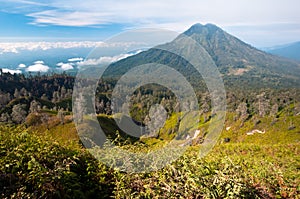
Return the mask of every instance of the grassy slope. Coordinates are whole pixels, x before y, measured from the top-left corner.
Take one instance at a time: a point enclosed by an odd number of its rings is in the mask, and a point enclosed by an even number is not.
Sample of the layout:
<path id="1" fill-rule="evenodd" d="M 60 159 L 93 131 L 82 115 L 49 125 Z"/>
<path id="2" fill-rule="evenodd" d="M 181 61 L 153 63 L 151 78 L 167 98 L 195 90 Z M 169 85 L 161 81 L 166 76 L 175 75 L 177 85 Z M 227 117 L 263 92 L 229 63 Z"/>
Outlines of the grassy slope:
<path id="1" fill-rule="evenodd" d="M 119 198 L 127 197 L 138 198 L 168 197 L 173 198 L 183 197 L 188 198 L 202 197 L 211 198 L 296 198 L 300 193 L 299 183 L 300 175 L 300 154 L 299 150 L 300 146 L 300 116 L 288 116 L 283 112 L 279 117 L 274 125 L 270 125 L 274 118 L 261 118 L 261 123 L 255 126 L 254 119 L 249 119 L 242 128 L 239 121 L 234 122 L 232 113 L 227 114 L 225 127 L 232 127 L 227 132 L 224 128 L 218 143 L 208 155 L 202 159 L 197 156 L 201 146 L 192 146 L 181 158 L 162 169 L 146 174 L 126 174 L 117 170 L 113 171 L 100 163 L 98 167 L 94 160 L 80 145 L 74 124 L 70 122 L 62 125 L 54 118 L 49 129 L 42 125 L 34 127 L 29 131 L 11 127 L 1 127 L 0 131 L 1 167 L 0 173 L 1 178 L 0 182 L 1 186 L 6 186 L 6 191 L 0 192 L 1 196 L 21 198 L 27 196 L 33 197 L 39 195 L 44 194 L 50 197 L 82 196 L 82 198 L 100 198 L 104 194 Z M 162 146 L 173 137 L 169 129 L 174 128 L 177 119 L 174 115 L 166 123 L 166 127 L 161 130 L 160 137 L 167 140 L 162 140 L 153 138 L 143 139 L 143 145 L 137 143 L 132 146 L 122 146 L 128 149 L 134 151 L 142 147 L 146 147 L 152 150 Z M 254 129 L 266 130 L 266 134 L 255 134 L 248 137 L 245 133 Z M 203 118 L 198 128 L 204 132 L 209 123 L 203 123 Z M 288 130 L 291 120 L 296 127 L 292 130 Z M 13 176 L 14 186 L 9 183 L 9 176 Z M 101 115 L 100 120 L 105 121 L 111 119 Z M 223 138 L 231 138 L 230 143 L 224 143 Z M 115 130 L 109 123 L 107 123 L 105 128 Z M 52 162 L 61 162 L 54 166 Z M 23 158 L 14 159 L 18 155 Z M 46 181 L 49 186 L 44 186 Z M 33 169 L 32 164 L 36 165 Z"/>

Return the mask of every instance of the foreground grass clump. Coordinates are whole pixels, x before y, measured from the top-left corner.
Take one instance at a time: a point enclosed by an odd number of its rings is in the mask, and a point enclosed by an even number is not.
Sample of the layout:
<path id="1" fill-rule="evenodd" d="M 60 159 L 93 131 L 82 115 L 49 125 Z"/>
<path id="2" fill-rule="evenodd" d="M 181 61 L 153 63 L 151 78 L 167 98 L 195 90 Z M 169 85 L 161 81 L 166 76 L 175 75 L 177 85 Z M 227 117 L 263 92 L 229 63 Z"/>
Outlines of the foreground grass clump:
<path id="1" fill-rule="evenodd" d="M 199 147 L 193 147 L 182 157 L 173 163 L 158 171 L 146 174 L 124 174 L 117 176 L 116 187 L 114 192 L 118 199 L 129 195 L 133 198 L 155 198 L 159 197 L 166 198 L 265 198 L 297 198 L 300 192 L 299 187 L 300 172 L 299 171 L 299 144 L 268 146 L 257 146 L 249 144 L 228 144 L 218 146 L 206 157 L 202 159 L 198 158 Z"/>
<path id="2" fill-rule="evenodd" d="M 274 144 L 230 143 L 217 145 L 205 158 L 199 158 L 198 153 L 202 145 L 190 147 L 184 155 L 170 165 L 159 170 L 148 173 L 125 173 L 115 169 L 111 169 L 95 160 L 88 152 L 79 145 L 75 146 L 74 140 L 68 145 L 65 135 L 60 135 L 50 130 L 45 133 L 33 132 L 21 127 L 0 126 L 0 198 L 296 198 L 300 193 L 299 183 L 300 175 L 299 142 Z M 133 145 L 119 146 L 127 150 L 134 151 L 142 145 L 137 143 Z M 122 158 L 111 156 L 117 160 Z M 156 150 L 149 145 L 152 150 Z"/>
<path id="3" fill-rule="evenodd" d="M 111 191 L 112 187 L 110 183 L 110 175 L 111 170 L 105 170 L 104 165 L 99 165 L 97 161 L 91 157 L 91 155 L 83 150 L 75 150 L 71 148 L 61 147 L 58 142 L 48 136 L 38 136 L 29 132 L 24 128 L 20 127 L 16 128 L 7 126 L 0 126 L 0 198 L 90 198 L 98 198 L 101 196 L 108 196 Z"/>

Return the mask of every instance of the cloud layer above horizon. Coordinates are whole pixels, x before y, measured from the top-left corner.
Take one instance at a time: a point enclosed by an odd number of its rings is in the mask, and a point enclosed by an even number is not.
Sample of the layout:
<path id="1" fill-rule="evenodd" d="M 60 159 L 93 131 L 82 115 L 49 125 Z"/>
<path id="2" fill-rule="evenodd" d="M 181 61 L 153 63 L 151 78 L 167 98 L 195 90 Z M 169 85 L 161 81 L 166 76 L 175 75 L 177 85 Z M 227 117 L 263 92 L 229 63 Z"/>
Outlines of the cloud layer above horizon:
<path id="1" fill-rule="evenodd" d="M 103 42 L 84 41 L 80 41 L 78 42 L 0 42 L 0 54 L 9 53 L 19 53 L 20 51 L 27 50 L 31 51 L 40 50 L 44 50 L 57 49 L 82 48 L 93 48 L 108 45 Z"/>
<path id="2" fill-rule="evenodd" d="M 192 0 L 180 1 L 166 0 L 162 1 L 156 0 L 147 0 L 143 1 L 133 0 L 126 1 L 120 0 L 102 1 L 88 0 L 84 1 L 78 0 L 55 0 L 51 1 L 45 0 L 0 0 L 4 11 L 8 12 L 21 13 L 30 19 L 30 24 L 34 26 L 92 27 L 102 29 L 106 32 L 105 26 L 112 25 L 120 31 L 125 29 L 146 27 L 157 28 L 164 28 L 181 32 L 185 30 L 194 23 L 214 23 L 253 44 L 270 43 L 274 40 L 274 42 L 285 42 L 299 39 L 300 31 L 300 17 L 299 12 L 300 2 L 296 0 L 277 1 L 269 0 L 262 1 L 258 0 L 247 1 L 233 0 L 224 1 L 222 0 L 206 1 L 202 0 Z M 284 35 L 285 39 L 278 38 Z"/>
<path id="3" fill-rule="evenodd" d="M 36 12 L 28 12 L 26 15 L 34 19 L 32 24 L 47 24 L 67 26 L 88 26 L 101 25 L 111 23 L 120 23 L 135 24 L 143 26 L 167 26 L 165 25 L 175 26 L 179 22 L 188 22 L 193 23 L 201 21 L 232 25 L 237 24 L 259 24 L 282 23 L 292 23 L 300 21 L 299 10 L 299 0 L 293 0 L 280 1 L 266 0 L 262 1 L 258 0 L 247 1 L 231 0 L 224 1 L 220 0 L 209 1 L 197 0 L 176 1 L 176 3 L 172 0 L 166 0 L 162 1 L 156 0 L 147 0 L 143 1 L 135 0 L 126 1 L 120 0 L 101 1 L 89 0 L 84 1 L 78 0 L 70 0 L 36 1 L 13 0 L 12 2 L 22 4 L 36 8 Z"/>

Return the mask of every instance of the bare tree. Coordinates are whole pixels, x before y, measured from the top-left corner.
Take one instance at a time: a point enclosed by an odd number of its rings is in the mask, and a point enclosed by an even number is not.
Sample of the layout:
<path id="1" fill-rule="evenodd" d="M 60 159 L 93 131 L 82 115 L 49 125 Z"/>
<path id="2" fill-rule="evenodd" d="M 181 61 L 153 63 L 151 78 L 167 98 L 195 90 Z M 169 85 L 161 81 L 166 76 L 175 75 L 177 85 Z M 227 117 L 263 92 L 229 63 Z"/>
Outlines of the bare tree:
<path id="1" fill-rule="evenodd" d="M 20 124 L 24 122 L 27 115 L 26 106 L 27 105 L 21 104 L 17 104 L 13 106 L 12 112 L 11 116 L 13 121 L 16 123 Z"/>
<path id="2" fill-rule="evenodd" d="M 15 98 L 19 98 L 20 97 L 20 93 L 17 88 L 16 88 L 14 92 L 14 96 Z"/>
<path id="3" fill-rule="evenodd" d="M 277 103 L 275 103 L 272 107 L 270 113 L 271 116 L 276 116 L 278 112 L 278 110 L 279 108 Z"/>
<path id="4" fill-rule="evenodd" d="M 266 116 L 269 113 L 270 109 L 270 102 L 268 98 L 267 100 L 266 93 L 264 92 L 256 96 L 257 100 L 257 108 L 259 116 L 262 117 Z"/>
<path id="5" fill-rule="evenodd" d="M 31 113 L 35 113 L 39 111 L 40 111 L 41 107 L 41 104 L 35 100 L 33 100 L 30 104 L 30 110 L 29 108 L 30 112 Z"/>
<path id="6" fill-rule="evenodd" d="M 243 121 L 245 121 L 249 116 L 247 104 L 245 102 L 241 102 L 243 103 L 240 103 L 236 111 L 239 118 Z"/>
<path id="7" fill-rule="evenodd" d="M 5 122 L 3 123 L 10 122 L 11 122 L 11 118 L 8 113 L 2 113 L 0 117 L 0 122 Z"/>
<path id="8" fill-rule="evenodd" d="M 58 112 L 57 116 L 61 123 L 62 124 L 64 124 L 64 118 L 65 114 L 63 110 L 64 109 L 60 109 Z"/>

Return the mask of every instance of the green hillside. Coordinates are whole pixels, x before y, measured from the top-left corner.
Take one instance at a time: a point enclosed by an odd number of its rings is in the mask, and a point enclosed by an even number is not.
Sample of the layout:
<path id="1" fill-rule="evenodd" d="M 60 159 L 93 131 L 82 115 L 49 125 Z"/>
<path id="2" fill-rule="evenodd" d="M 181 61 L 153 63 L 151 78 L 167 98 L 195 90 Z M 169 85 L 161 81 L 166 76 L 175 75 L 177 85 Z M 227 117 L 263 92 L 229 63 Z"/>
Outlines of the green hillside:
<path id="1" fill-rule="evenodd" d="M 134 198 L 151 198 L 159 196 L 173 198 L 183 197 L 190 198 L 296 198 L 299 193 L 299 180 L 300 174 L 299 170 L 300 116 L 288 116 L 287 112 L 283 111 L 274 124 L 270 125 L 273 120 L 269 117 L 261 118 L 259 124 L 254 125 L 252 120 L 246 121 L 240 129 L 240 123 L 233 120 L 233 113 L 228 113 L 225 126 L 218 143 L 210 153 L 205 158 L 199 158 L 198 154 L 202 146 L 194 142 L 184 155 L 173 163 L 160 170 L 148 173 L 135 174 L 125 173 L 110 168 L 95 160 L 82 146 L 73 123 L 69 121 L 64 124 L 57 122 L 52 118 L 54 124 L 48 129 L 43 125 L 33 126 L 28 129 L 23 127 L 0 125 L 0 146 L 1 150 L 0 167 L 0 184 L 3 188 L 0 192 L 1 197 L 25 198 L 29 197 L 58 198 L 101 198 L 106 197 L 123 198 L 127 196 Z M 127 150 L 155 150 L 165 144 L 172 138 L 168 129 L 172 129 L 173 116 L 166 122 L 166 126 L 159 134 L 158 138 L 144 138 L 132 144 L 121 146 Z M 111 117 L 103 115 L 99 117 L 100 123 L 104 123 L 107 132 L 115 132 L 115 125 L 110 125 Z M 246 133 L 254 129 L 265 130 L 265 134 L 246 135 Z M 209 123 L 201 122 L 198 127 L 203 132 Z M 295 124 L 295 128 L 289 129 L 290 120 Z M 225 127 L 231 127 L 228 131 Z M 124 141 L 115 139 L 115 141 Z"/>

